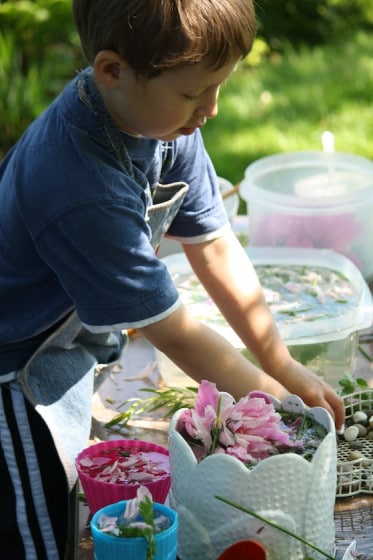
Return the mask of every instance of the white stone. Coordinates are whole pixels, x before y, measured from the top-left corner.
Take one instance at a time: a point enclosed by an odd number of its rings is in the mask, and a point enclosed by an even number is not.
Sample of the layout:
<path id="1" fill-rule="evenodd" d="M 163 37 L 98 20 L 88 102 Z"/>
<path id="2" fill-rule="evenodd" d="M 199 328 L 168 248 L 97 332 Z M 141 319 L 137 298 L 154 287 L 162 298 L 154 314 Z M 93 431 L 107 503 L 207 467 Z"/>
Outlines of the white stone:
<path id="1" fill-rule="evenodd" d="M 359 434 L 359 428 L 353 425 L 346 428 L 344 433 L 343 436 L 345 440 L 345 441 L 350 442 L 354 441 L 358 438 Z"/>
<path id="2" fill-rule="evenodd" d="M 352 415 L 352 419 L 354 423 L 358 423 L 365 422 L 369 419 L 368 418 L 367 414 L 363 411 L 357 411 Z"/>

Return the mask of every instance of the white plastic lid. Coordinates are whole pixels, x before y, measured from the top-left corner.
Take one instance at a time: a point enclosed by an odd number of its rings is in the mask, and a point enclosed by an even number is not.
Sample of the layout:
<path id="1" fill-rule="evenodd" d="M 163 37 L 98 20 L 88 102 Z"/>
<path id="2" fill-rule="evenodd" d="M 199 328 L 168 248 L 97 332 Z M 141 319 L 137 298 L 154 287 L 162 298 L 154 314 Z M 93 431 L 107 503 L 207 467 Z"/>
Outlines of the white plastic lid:
<path id="1" fill-rule="evenodd" d="M 302 209 L 302 214 L 307 213 L 307 208 L 313 214 L 316 208 L 318 212 L 334 210 L 340 211 L 342 208 L 365 204 L 369 201 L 373 201 L 373 163 L 368 159 L 346 153 L 329 153 L 321 152 L 298 152 L 278 154 L 262 158 L 248 166 L 240 186 L 240 195 L 250 206 L 250 202 L 260 202 L 268 206 L 281 209 L 286 208 Z"/>

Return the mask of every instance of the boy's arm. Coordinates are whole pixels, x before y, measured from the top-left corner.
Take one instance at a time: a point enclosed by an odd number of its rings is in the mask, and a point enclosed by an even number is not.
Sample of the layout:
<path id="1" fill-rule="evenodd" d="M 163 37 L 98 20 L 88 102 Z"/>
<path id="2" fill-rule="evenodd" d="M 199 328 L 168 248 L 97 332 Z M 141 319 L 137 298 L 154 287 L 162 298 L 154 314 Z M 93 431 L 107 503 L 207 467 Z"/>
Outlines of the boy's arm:
<path id="1" fill-rule="evenodd" d="M 246 253 L 232 231 L 215 240 L 201 244 L 184 245 L 184 250 L 193 269 L 227 320 L 246 346 L 257 359 L 265 371 L 275 378 L 280 377 L 283 384 L 286 379 L 286 367 L 290 358 L 287 348 L 282 340 L 264 296 L 261 286 L 254 268 Z"/>
<path id="2" fill-rule="evenodd" d="M 191 377 L 199 382 L 203 379 L 207 379 L 217 384 L 218 389 L 229 392 L 236 398 L 244 396 L 252 390 L 259 389 L 270 393 L 282 400 L 288 393 L 282 385 L 247 360 L 227 341 L 216 332 L 194 318 L 185 306 L 181 305 L 175 312 L 158 322 L 140 329 L 141 333 L 155 346 L 163 352 Z"/>

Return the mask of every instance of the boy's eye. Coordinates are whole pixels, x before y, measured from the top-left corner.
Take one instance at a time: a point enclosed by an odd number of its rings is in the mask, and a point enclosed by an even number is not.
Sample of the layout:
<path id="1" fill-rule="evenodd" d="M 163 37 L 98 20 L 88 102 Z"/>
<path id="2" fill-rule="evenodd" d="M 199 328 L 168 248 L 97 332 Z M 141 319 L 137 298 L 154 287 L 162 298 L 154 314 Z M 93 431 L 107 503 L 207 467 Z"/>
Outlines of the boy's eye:
<path id="1" fill-rule="evenodd" d="M 197 90 L 193 92 L 183 92 L 183 94 L 182 94 L 184 98 L 189 100 L 192 101 L 199 98 L 202 95 L 203 91 Z"/>
<path id="2" fill-rule="evenodd" d="M 184 92 L 183 96 L 185 99 L 190 100 L 196 100 L 198 97 L 198 95 L 186 94 Z"/>

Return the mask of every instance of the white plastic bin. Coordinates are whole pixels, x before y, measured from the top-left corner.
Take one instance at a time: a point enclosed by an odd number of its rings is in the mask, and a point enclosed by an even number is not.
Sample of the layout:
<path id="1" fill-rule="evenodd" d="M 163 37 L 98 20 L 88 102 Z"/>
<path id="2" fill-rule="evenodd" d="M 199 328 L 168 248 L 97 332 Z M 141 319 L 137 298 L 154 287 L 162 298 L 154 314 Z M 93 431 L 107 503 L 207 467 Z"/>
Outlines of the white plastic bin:
<path id="1" fill-rule="evenodd" d="M 293 152 L 264 157 L 248 166 L 240 186 L 240 194 L 247 203 L 249 216 L 249 237 L 251 246 L 277 246 L 332 249 L 350 258 L 362 272 L 365 279 L 369 281 L 373 278 L 373 260 L 371 254 L 371 248 L 373 236 L 373 164 L 370 160 L 350 154 L 318 152 Z"/>

